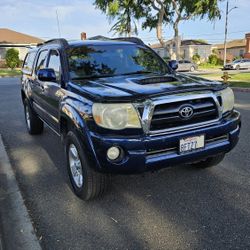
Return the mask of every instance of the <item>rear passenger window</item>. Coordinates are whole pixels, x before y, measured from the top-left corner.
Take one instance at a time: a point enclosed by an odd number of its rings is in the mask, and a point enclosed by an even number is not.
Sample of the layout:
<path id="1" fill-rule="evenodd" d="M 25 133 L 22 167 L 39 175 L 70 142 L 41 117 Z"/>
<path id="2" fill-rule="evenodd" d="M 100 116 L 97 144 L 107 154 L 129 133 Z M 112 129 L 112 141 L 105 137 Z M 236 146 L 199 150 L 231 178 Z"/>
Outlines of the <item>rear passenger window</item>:
<path id="1" fill-rule="evenodd" d="M 59 53 L 55 50 L 52 50 L 50 53 L 48 65 L 47 67 L 53 69 L 55 72 L 56 76 L 56 80 L 59 81 L 60 79 L 60 67 L 61 69 L 60 57 Z"/>
<path id="2" fill-rule="evenodd" d="M 47 50 L 43 50 L 45 51 L 40 52 L 37 62 L 36 67 L 36 74 L 37 72 L 37 71 L 46 67 L 46 59 L 48 51 Z"/>
<path id="3" fill-rule="evenodd" d="M 33 67 L 34 61 L 36 54 L 36 52 L 29 52 L 26 57 L 23 65 L 23 71 L 24 69 L 25 73 L 30 74 L 32 73 L 32 69 Z"/>

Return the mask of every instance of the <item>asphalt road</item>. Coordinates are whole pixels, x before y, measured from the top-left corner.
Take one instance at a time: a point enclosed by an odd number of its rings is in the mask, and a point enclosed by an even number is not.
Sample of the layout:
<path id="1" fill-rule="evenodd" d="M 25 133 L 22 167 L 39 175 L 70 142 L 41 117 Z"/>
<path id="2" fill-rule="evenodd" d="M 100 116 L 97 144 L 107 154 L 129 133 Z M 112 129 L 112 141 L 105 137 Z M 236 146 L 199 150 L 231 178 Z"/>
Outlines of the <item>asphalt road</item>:
<path id="1" fill-rule="evenodd" d="M 180 166 L 166 169 L 159 172 L 135 176 L 118 176 L 114 177 L 111 191 L 101 199 L 86 203 L 77 198 L 71 191 L 64 161 L 63 148 L 58 137 L 46 128 L 43 135 L 33 137 L 27 134 L 24 122 L 23 110 L 20 97 L 18 79 L 12 79 L 2 78 L 0 82 L 0 130 L 27 206 L 44 249 L 210 249 L 250 249 L 250 149 L 249 145 L 250 133 L 250 93 L 236 93 L 236 106 L 242 113 L 243 124 L 240 142 L 236 148 L 229 154 L 221 164 L 211 169 L 199 170 L 192 167 Z"/>

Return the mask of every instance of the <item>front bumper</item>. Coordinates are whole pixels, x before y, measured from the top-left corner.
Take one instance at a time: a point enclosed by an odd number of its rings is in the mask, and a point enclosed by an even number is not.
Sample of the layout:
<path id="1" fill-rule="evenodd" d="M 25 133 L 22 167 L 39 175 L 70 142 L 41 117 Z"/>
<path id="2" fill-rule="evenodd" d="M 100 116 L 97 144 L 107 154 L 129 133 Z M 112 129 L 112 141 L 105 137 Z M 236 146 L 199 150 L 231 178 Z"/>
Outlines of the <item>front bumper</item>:
<path id="1" fill-rule="evenodd" d="M 139 173 L 147 171 L 151 171 L 160 168 L 187 163 L 191 163 L 222 153 L 226 153 L 233 149 L 238 142 L 241 125 L 240 113 L 234 110 L 229 117 L 223 119 L 219 122 L 210 126 L 188 131 L 156 136 L 126 136 L 122 137 L 104 136 L 90 132 L 92 143 L 95 153 L 95 159 L 98 165 L 97 167 L 99 171 L 113 173 Z M 182 138 L 205 134 L 205 148 L 195 151 L 183 154 L 179 154 L 179 140 Z M 115 145 L 123 149 L 124 153 L 123 159 L 119 162 L 112 162 L 107 159 L 107 152 L 108 148 Z"/>

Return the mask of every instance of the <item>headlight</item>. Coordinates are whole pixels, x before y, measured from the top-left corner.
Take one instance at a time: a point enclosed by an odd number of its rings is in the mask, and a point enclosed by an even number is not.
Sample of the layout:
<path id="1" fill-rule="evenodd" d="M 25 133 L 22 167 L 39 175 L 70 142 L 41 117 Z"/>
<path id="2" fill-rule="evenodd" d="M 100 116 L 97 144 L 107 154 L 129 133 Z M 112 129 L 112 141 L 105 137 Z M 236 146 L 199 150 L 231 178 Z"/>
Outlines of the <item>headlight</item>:
<path id="1" fill-rule="evenodd" d="M 223 113 L 227 112 L 232 110 L 234 106 L 234 94 L 231 88 L 228 87 L 220 92 L 222 100 Z"/>
<path id="2" fill-rule="evenodd" d="M 99 126 L 110 129 L 117 130 L 121 130 L 127 128 L 141 128 L 141 124 L 137 113 L 133 105 L 125 103 L 126 104 L 109 104 L 95 103 L 92 108 L 93 116 L 95 121 Z"/>

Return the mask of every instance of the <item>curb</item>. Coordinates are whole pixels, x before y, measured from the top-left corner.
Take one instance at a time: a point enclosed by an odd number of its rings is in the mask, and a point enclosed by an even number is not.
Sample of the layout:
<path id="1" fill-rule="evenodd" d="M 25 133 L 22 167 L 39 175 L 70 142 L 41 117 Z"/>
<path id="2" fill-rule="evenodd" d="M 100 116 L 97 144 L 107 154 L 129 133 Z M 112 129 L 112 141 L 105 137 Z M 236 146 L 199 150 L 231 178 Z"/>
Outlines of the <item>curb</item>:
<path id="1" fill-rule="evenodd" d="M 0 243 L 0 250 L 2 244 L 2 249 L 34 250 L 41 250 L 40 243 L 36 237 L 34 229 L 22 196 L 19 188 L 11 165 L 4 146 L 1 135 L 0 136 L 0 199 L 0 216 L 1 226 L 0 230 L 1 234 Z"/>
<path id="2" fill-rule="evenodd" d="M 241 92 L 250 92 L 250 88 L 243 88 L 235 87 L 231 87 L 234 91 Z"/>

